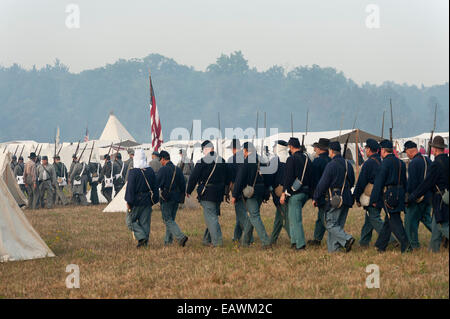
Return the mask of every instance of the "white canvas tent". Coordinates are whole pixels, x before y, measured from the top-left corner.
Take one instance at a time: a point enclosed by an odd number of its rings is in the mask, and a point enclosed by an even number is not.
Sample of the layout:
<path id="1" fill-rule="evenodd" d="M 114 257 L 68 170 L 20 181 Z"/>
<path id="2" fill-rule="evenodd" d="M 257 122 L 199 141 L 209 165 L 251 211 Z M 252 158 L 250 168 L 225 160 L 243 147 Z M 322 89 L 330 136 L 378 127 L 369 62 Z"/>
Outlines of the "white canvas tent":
<path id="1" fill-rule="evenodd" d="M 128 141 L 137 142 L 121 123 L 116 116 L 112 113 L 110 113 L 110 116 L 100 137 L 99 140 L 103 141 L 107 141 L 116 143 Z"/>
<path id="2" fill-rule="evenodd" d="M 13 172 L 10 167 L 11 159 L 11 153 L 6 153 L 4 154 L 0 154 L 0 177 L 4 182 L 9 192 L 13 197 L 16 202 L 19 206 L 23 206 L 27 205 L 28 201 L 18 185 L 15 177 Z"/>
<path id="3" fill-rule="evenodd" d="M 0 180 L 0 262 L 35 259 L 35 258 L 54 257 L 54 254 L 45 243 L 31 225 L 11 194 L 2 178 Z"/>
<path id="4" fill-rule="evenodd" d="M 123 212 L 127 212 L 127 205 L 125 200 L 125 196 L 126 188 L 127 184 L 125 184 L 120 191 L 103 211 L 104 212 L 110 213 Z"/>

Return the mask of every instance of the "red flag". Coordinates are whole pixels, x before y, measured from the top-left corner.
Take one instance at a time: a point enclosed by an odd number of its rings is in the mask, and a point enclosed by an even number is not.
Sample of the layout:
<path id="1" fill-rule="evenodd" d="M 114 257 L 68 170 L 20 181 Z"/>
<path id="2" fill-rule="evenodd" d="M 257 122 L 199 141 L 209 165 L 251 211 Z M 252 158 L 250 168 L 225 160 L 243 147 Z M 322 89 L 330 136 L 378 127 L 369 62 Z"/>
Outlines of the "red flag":
<path id="1" fill-rule="evenodd" d="M 151 76 L 149 76 L 150 86 L 150 110 L 151 124 L 151 128 L 152 148 L 157 152 L 159 148 L 163 142 L 162 135 L 161 125 L 158 111 L 154 92 L 151 79 Z"/>

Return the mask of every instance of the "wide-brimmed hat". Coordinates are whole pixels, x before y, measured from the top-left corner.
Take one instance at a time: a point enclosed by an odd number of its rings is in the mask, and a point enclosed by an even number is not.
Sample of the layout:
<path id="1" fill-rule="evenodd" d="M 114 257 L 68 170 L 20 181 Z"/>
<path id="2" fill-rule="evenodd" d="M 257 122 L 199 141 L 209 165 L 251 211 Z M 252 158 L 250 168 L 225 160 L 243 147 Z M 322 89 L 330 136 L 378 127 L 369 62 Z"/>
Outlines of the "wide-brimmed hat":
<path id="1" fill-rule="evenodd" d="M 319 141 L 313 144 L 313 147 L 316 147 L 320 149 L 327 150 L 330 142 L 330 140 L 325 138 L 320 138 Z"/>
<path id="2" fill-rule="evenodd" d="M 440 149 L 444 149 L 448 147 L 448 146 L 445 142 L 443 137 L 438 135 L 439 136 L 434 137 L 433 141 L 430 144 L 430 146 L 436 148 Z"/>

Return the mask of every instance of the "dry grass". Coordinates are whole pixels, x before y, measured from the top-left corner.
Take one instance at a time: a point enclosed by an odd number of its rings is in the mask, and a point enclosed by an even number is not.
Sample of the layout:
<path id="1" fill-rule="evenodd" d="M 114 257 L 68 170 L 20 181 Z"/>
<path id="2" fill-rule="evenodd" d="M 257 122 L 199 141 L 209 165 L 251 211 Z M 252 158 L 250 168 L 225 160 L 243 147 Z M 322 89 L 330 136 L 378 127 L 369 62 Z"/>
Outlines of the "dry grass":
<path id="1" fill-rule="evenodd" d="M 223 205 L 221 223 L 224 240 L 224 248 L 202 247 L 201 241 L 205 225 L 201 210 L 180 210 L 177 220 L 181 228 L 190 238 L 186 247 L 164 247 L 163 240 L 165 230 L 159 209 L 153 210 L 150 247 L 144 250 L 136 250 L 134 242 L 124 223 L 124 214 L 102 213 L 103 206 L 83 208 L 63 208 L 26 212 L 27 217 L 58 257 L 0 264 L 0 298 L 449 298 L 449 256 L 447 251 L 436 254 L 429 253 L 426 248 L 402 256 L 397 249 L 381 254 L 376 253 L 373 248 L 363 250 L 356 244 L 349 254 L 340 253 L 328 254 L 325 241 L 320 248 L 311 248 L 303 252 L 291 251 L 284 229 L 277 244 L 272 250 L 261 250 L 259 240 L 250 248 L 238 248 L 231 243 L 235 218 L 234 209 L 229 205 Z M 370 264 L 379 264 L 381 275 L 381 289 L 366 289 L 365 284 L 366 276 L 365 267 Z M 66 274 L 65 269 L 68 264 L 76 264 L 80 267 L 81 279 L 81 289 L 66 289 L 65 284 Z M 346 230 L 358 239 L 364 216 L 361 209 L 352 209 L 349 214 Z M 316 214 L 308 201 L 304 213 L 304 223 L 307 238 L 311 238 Z M 263 221 L 269 233 L 272 229 L 274 209 L 272 204 L 264 204 L 262 210 Z M 420 237 L 423 246 L 427 247 L 431 234 L 421 226 Z"/>

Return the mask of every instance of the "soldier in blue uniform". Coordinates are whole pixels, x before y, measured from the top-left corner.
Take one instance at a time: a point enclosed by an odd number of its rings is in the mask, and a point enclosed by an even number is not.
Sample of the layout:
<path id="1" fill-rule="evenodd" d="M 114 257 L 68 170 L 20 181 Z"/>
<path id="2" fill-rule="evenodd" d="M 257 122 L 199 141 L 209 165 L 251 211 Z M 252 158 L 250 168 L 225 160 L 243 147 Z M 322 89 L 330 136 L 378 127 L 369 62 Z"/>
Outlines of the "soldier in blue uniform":
<path id="1" fill-rule="evenodd" d="M 353 195 L 358 207 L 362 207 L 361 200 L 361 196 L 365 196 L 370 197 L 371 187 L 372 189 L 380 168 L 382 160 L 378 152 L 380 147 L 378 142 L 373 139 L 367 139 L 365 147 L 366 154 L 368 158 L 362 167 L 354 190 Z M 379 234 L 383 226 L 383 221 L 381 218 L 381 210 L 383 206 L 383 201 L 381 197 L 377 201 L 376 207 L 367 204 L 363 206 L 365 212 L 365 221 L 361 231 L 361 237 L 359 243 L 361 247 L 368 247 L 372 238 L 373 229 Z"/>
<path id="2" fill-rule="evenodd" d="M 157 184 L 160 190 L 160 199 L 162 215 L 163 220 L 166 226 L 166 233 L 164 241 L 165 245 L 172 244 L 174 236 L 180 246 L 184 247 L 188 239 L 188 238 L 180 229 L 175 220 L 179 204 L 184 202 L 186 184 L 182 169 L 177 167 L 171 162 L 169 153 L 165 151 L 161 151 L 159 155 L 162 167 L 159 170 L 157 174 Z"/>
<path id="3" fill-rule="evenodd" d="M 314 192 L 313 199 L 313 205 L 317 207 L 319 202 L 323 196 L 325 196 L 326 204 L 325 212 L 326 228 L 328 232 L 327 246 L 329 252 L 336 252 L 343 248 L 346 252 L 350 251 L 355 240 L 352 236 L 344 231 L 344 228 L 349 209 L 353 206 L 354 201 L 350 190 L 353 186 L 355 182 L 355 178 L 352 165 L 341 156 L 341 147 L 339 142 L 330 142 L 329 147 L 331 160 L 327 165 Z M 331 198 L 339 198 L 340 195 L 340 202 L 333 207 L 331 204 Z"/>
<path id="4" fill-rule="evenodd" d="M 418 235 L 419 222 L 422 222 L 429 231 L 432 232 L 431 205 L 431 200 L 432 194 L 430 190 L 422 197 L 408 204 L 405 210 L 405 230 L 411 245 L 412 249 L 420 248 L 420 245 Z M 404 145 L 404 151 L 410 160 L 408 167 L 407 196 L 415 191 L 416 188 L 423 182 L 431 164 L 431 160 L 427 157 L 423 156 L 419 152 L 415 143 L 411 141 L 407 141 Z"/>
<path id="5" fill-rule="evenodd" d="M 126 218 L 126 223 L 128 227 L 134 234 L 134 238 L 138 241 L 137 248 L 143 247 L 147 247 L 149 239 L 150 233 L 152 206 L 158 202 L 159 196 L 158 187 L 156 183 L 156 177 L 152 168 L 148 167 L 147 160 L 144 151 L 140 149 L 135 151 L 133 167 L 129 172 L 125 195 L 125 200 L 127 203 L 128 210 Z"/>
<path id="6" fill-rule="evenodd" d="M 324 138 L 320 138 L 319 141 L 313 144 L 314 150 L 317 157 L 313 160 L 312 164 L 313 184 L 313 192 L 318 184 L 321 177 L 327 165 L 331 160 L 329 156 L 328 147 L 330 142 L 329 139 Z M 316 246 L 320 246 L 322 240 L 326 230 L 325 211 L 326 202 L 325 200 L 325 196 L 322 196 L 318 202 L 318 214 L 317 219 L 315 223 L 314 234 L 314 239 L 307 242 L 308 245 Z"/>
<path id="7" fill-rule="evenodd" d="M 262 243 L 263 248 L 270 248 L 271 246 L 270 241 L 260 215 L 260 207 L 265 197 L 265 184 L 264 179 L 261 173 L 261 160 L 252 143 L 246 142 L 243 146 L 244 163 L 239 166 L 232 194 L 232 204 L 236 204 L 237 200 L 244 200 L 246 211 L 246 218 L 247 220 L 244 228 L 243 237 L 241 241 L 242 245 L 246 247 L 250 245 L 251 237 L 254 227 Z M 254 190 L 250 193 L 246 193 L 245 189 L 250 187 Z"/>
<path id="8" fill-rule="evenodd" d="M 439 252 L 442 236 L 449 240 L 449 207 L 448 203 L 449 179 L 449 156 L 444 152 L 447 147 L 442 136 L 436 136 L 431 143 L 432 151 L 435 157 L 434 162 L 429 166 L 429 171 L 425 179 L 409 196 L 409 203 L 413 202 L 430 191 L 433 191 L 432 200 L 433 211 L 432 226 L 432 233 L 430 245 L 430 249 L 434 252 Z"/>
<path id="9" fill-rule="evenodd" d="M 215 247 L 223 245 L 222 234 L 219 222 L 220 206 L 224 198 L 225 192 L 225 185 L 229 185 L 229 180 L 228 171 L 224 159 L 215 152 L 213 144 L 208 139 L 201 144 L 204 157 L 197 162 L 192 173 L 189 178 L 188 186 L 186 192 L 188 198 L 198 184 L 197 190 L 198 198 L 203 209 L 204 217 L 207 228 L 206 228 L 203 239 L 203 244 L 207 246 L 213 245 Z"/>
<path id="10" fill-rule="evenodd" d="M 380 141 L 381 155 L 383 160 L 378 173 L 376 177 L 370 199 L 369 205 L 375 207 L 379 207 L 379 201 L 383 199 L 383 208 L 386 214 L 385 220 L 383 226 L 376 242 L 375 246 L 379 252 L 384 252 L 388 245 L 392 232 L 400 243 L 402 252 L 410 251 L 411 247 L 404 228 L 401 217 L 401 213 L 405 208 L 405 193 L 407 185 L 406 172 L 406 166 L 404 162 L 397 158 L 393 153 L 393 145 L 391 141 L 387 140 Z"/>
<path id="11" fill-rule="evenodd" d="M 287 204 L 282 205 L 280 202 L 280 198 L 282 194 L 283 190 L 283 185 L 286 162 L 288 155 L 288 143 L 282 140 L 278 140 L 275 144 L 273 149 L 274 155 L 270 161 L 272 167 L 276 167 L 276 172 L 272 176 L 272 196 L 273 202 L 276 208 L 275 217 L 272 232 L 270 236 L 270 241 L 272 245 L 276 243 L 278 238 L 283 226 L 290 240 L 289 223 Z"/>
<path id="12" fill-rule="evenodd" d="M 228 148 L 231 148 L 233 154 L 227 161 L 228 172 L 230 179 L 230 186 L 226 190 L 227 202 L 229 198 L 228 192 L 233 190 L 239 166 L 244 163 L 244 158 L 239 139 L 234 138 Z M 243 232 L 247 221 L 246 210 L 244 201 L 241 197 L 241 199 L 237 200 L 234 206 L 236 215 L 236 221 L 235 225 L 233 238 L 233 242 L 239 243 L 242 237 Z"/>
<path id="13" fill-rule="evenodd" d="M 313 184 L 312 179 L 312 173 L 311 162 L 307 156 L 301 152 L 301 146 L 299 141 L 297 138 L 291 137 L 288 144 L 291 154 L 291 156 L 287 159 L 286 164 L 283 185 L 283 193 L 280 198 L 280 202 L 283 206 L 287 201 L 288 207 L 289 228 L 291 239 L 291 247 L 301 251 L 306 248 L 306 244 L 304 230 L 302 220 L 302 209 L 308 199 L 310 198 Z"/>

